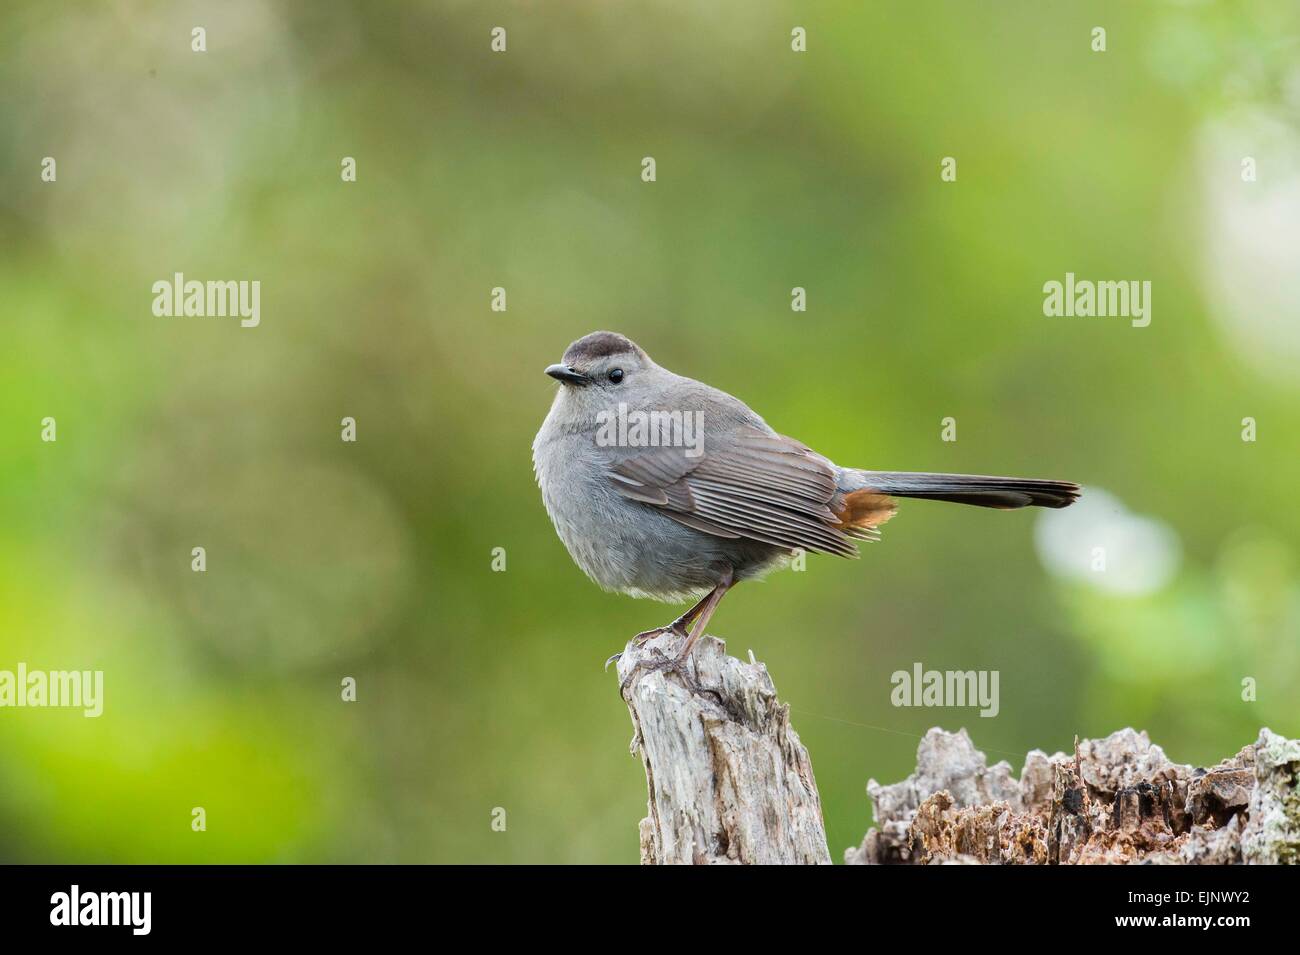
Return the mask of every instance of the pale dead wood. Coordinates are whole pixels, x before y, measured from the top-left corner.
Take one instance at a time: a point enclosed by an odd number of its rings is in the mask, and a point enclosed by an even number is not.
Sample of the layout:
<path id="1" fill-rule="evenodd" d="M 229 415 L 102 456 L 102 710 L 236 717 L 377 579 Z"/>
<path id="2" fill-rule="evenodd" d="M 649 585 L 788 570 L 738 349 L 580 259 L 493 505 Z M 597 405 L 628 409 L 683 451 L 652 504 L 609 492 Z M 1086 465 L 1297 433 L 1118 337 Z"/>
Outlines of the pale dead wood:
<path id="1" fill-rule="evenodd" d="M 1256 742 L 1210 768 L 1174 763 L 1143 733 L 1127 727 L 1102 739 L 1077 740 L 1071 754 L 1030 751 L 1018 781 L 1005 760 L 989 767 L 964 730 L 952 734 L 933 727 L 918 747 L 916 772 L 892 786 L 868 782 L 877 826 L 869 830 L 861 846 L 845 853 L 850 864 L 1152 864 L 1294 864 L 1300 861 L 1300 743 L 1262 729 Z"/>
<path id="2" fill-rule="evenodd" d="M 954 734 L 935 727 L 920 741 L 916 772 L 896 785 L 867 784 L 877 820 L 860 847 L 846 852 L 847 863 L 920 863 L 1071 864 L 1120 863 L 1209 864 L 1300 862 L 1300 743 L 1262 729 L 1255 743 L 1210 768 L 1174 763 L 1145 734 L 1127 728 L 1102 739 L 1076 740 L 1071 753 L 1029 752 L 1018 780 L 1005 760 L 990 767 L 963 729 Z M 648 787 L 648 814 L 640 823 L 641 861 L 646 864 L 826 864 L 830 862 L 818 793 L 809 756 L 789 722 L 789 707 L 780 702 L 765 665 L 728 656 L 722 641 L 705 636 L 682 673 L 661 667 L 677 651 L 677 639 L 663 635 L 638 648 L 629 645 L 617 668 L 635 731 L 631 751 L 642 759 Z"/>
<path id="3" fill-rule="evenodd" d="M 642 758 L 648 786 L 648 816 L 640 823 L 641 861 L 645 864 L 830 864 L 819 797 L 809 756 L 790 724 L 788 707 L 780 702 L 764 664 L 727 656 L 724 642 L 708 636 L 699 641 L 684 674 L 670 671 L 637 669 L 637 663 L 655 663 L 676 652 L 677 640 L 668 636 L 651 639 L 642 649 L 629 645 L 618 665 L 619 681 L 632 677 L 624 691 L 634 729 L 632 752 Z"/>

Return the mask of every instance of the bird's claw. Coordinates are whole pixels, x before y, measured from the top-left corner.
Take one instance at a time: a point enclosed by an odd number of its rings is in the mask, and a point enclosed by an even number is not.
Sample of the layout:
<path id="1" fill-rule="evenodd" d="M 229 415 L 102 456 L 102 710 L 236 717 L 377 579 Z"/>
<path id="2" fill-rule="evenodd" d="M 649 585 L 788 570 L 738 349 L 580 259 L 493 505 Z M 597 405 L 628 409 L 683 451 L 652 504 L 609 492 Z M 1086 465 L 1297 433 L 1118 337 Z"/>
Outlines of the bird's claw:
<path id="1" fill-rule="evenodd" d="M 687 660 L 679 656 L 669 657 L 657 648 L 652 648 L 651 653 L 657 659 L 649 660 L 639 660 L 620 683 L 620 694 L 624 695 L 639 672 L 654 672 L 661 671 L 678 673 L 686 687 L 694 693 L 702 693 L 703 689 L 687 669 Z"/>
<path id="2" fill-rule="evenodd" d="M 685 625 L 679 620 L 666 626 L 644 631 L 632 637 L 630 643 L 638 649 L 650 640 L 656 637 L 669 634 L 685 639 L 688 635 Z M 621 651 L 608 657 L 604 664 L 604 671 L 608 671 L 610 665 L 620 659 L 623 654 Z"/>
<path id="3" fill-rule="evenodd" d="M 630 640 L 634 646 L 640 647 L 653 638 L 664 635 L 671 634 L 683 639 L 688 635 L 685 625 L 680 621 L 675 621 L 671 624 L 639 633 Z"/>

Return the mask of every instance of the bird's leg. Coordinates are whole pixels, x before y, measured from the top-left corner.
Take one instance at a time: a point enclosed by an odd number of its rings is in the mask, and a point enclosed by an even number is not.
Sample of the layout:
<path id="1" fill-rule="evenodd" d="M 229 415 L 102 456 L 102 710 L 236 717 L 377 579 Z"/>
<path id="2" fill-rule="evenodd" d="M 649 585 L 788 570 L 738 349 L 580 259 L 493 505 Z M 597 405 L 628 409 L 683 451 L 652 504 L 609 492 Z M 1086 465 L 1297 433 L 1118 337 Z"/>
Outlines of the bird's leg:
<path id="1" fill-rule="evenodd" d="M 709 593 L 669 625 L 639 633 L 631 639 L 631 643 L 638 648 L 655 637 L 670 633 L 684 638 L 688 636 L 688 626 L 700 613 L 712 592 Z M 607 671 L 610 664 L 618 660 L 622 655 L 621 651 L 612 655 L 605 661 L 604 667 Z"/>
<path id="2" fill-rule="evenodd" d="M 702 602 L 693 625 L 682 648 L 674 661 L 674 668 L 679 668 L 685 664 L 698 640 L 702 637 L 723 596 L 734 585 L 733 572 L 729 567 L 723 580 Z"/>
<path id="3" fill-rule="evenodd" d="M 685 670 L 685 666 L 695 645 L 704 633 L 723 596 L 734 585 L 733 572 L 728 566 L 722 581 L 691 611 L 695 617 L 694 623 L 686 638 L 684 645 L 674 658 L 663 657 L 662 661 L 647 662 L 639 661 L 620 684 L 620 692 L 625 692 L 638 670 L 670 670 L 679 672 L 687 681 L 692 690 L 697 692 L 701 689 Z"/>
<path id="4" fill-rule="evenodd" d="M 667 626 L 642 632 L 633 637 L 631 642 L 636 646 L 640 647 L 650 639 L 668 633 L 672 633 L 680 637 L 687 637 L 689 624 L 700 614 L 712 593 L 712 591 Z"/>

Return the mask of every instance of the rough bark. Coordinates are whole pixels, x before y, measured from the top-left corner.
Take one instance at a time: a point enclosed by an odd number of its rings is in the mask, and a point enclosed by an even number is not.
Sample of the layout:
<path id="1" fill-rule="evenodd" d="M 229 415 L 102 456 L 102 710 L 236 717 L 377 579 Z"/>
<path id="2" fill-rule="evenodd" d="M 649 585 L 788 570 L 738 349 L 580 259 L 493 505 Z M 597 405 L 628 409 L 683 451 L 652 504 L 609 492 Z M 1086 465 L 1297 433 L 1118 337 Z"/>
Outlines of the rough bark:
<path id="1" fill-rule="evenodd" d="M 642 864 L 710 864 L 715 863 L 830 864 L 819 797 L 809 756 L 789 722 L 788 707 L 780 702 L 765 666 L 751 659 L 748 663 L 726 655 L 724 642 L 711 637 L 701 639 L 683 673 L 664 669 L 648 669 L 637 664 L 660 664 L 677 649 L 673 637 L 658 637 L 639 648 L 629 645 L 619 662 L 618 673 L 634 727 L 631 751 L 642 758 L 648 786 L 648 815 L 640 824 Z"/>
<path id="2" fill-rule="evenodd" d="M 1028 752 L 1018 780 L 1005 760 L 990 767 L 963 729 L 954 734 L 933 727 L 919 744 L 916 772 L 892 786 L 868 781 L 876 822 L 859 847 L 844 854 L 849 864 L 1096 864 L 1100 863 L 1245 864 L 1300 863 L 1300 743 L 1262 729 L 1256 742 L 1210 768 L 1173 763 L 1144 733 L 1126 727 L 1103 739 L 1078 740 L 1072 753 Z M 767 863 L 772 864 L 825 864 L 830 862 L 813 767 L 763 664 L 727 656 L 722 641 L 705 636 L 682 673 L 661 666 L 677 649 L 674 637 L 658 637 L 639 649 L 629 644 L 617 667 L 634 728 L 631 750 L 643 760 L 649 796 L 647 817 L 639 823 L 643 864 Z"/>
<path id="3" fill-rule="evenodd" d="M 925 864 L 950 863 L 1037 864 L 1159 863 L 1173 864 L 1300 863 L 1300 744 L 1263 729 L 1256 742 L 1208 770 L 1174 763 L 1144 734 L 1125 728 L 1103 739 L 1078 741 L 1072 754 L 1030 751 L 1018 781 L 1005 761 L 989 767 L 964 730 L 951 734 L 934 727 L 919 745 L 916 772 L 900 783 L 884 786 L 871 779 L 866 788 L 874 803 L 877 827 L 869 830 L 861 846 L 845 853 L 849 864 Z"/>

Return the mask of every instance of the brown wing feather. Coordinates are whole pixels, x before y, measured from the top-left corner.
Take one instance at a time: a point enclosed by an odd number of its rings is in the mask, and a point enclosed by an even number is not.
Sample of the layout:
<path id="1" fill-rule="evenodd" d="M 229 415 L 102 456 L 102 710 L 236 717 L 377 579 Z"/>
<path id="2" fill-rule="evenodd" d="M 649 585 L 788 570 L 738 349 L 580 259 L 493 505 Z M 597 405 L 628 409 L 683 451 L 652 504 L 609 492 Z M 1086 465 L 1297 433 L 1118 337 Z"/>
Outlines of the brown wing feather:
<path id="1" fill-rule="evenodd" d="M 719 536 L 749 538 L 785 548 L 857 556 L 854 539 L 870 539 L 873 525 L 864 523 L 865 498 L 857 512 L 847 510 L 836 486 L 836 470 L 830 462 L 793 440 L 745 426 L 733 434 L 723 450 L 708 449 L 702 456 L 688 457 L 684 449 L 667 447 L 624 449 L 623 457 L 611 468 L 610 478 L 621 495 L 661 508 L 668 516 L 681 523 Z"/>

